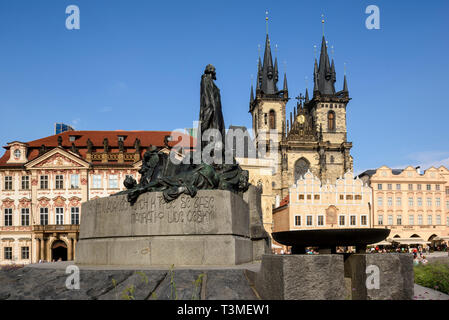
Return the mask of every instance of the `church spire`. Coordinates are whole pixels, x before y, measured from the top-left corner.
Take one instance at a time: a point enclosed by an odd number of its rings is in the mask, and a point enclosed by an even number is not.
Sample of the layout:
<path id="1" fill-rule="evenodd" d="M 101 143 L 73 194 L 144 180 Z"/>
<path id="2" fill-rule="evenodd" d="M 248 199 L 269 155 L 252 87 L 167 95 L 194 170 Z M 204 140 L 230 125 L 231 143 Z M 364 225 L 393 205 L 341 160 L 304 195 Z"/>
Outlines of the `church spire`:
<path id="1" fill-rule="evenodd" d="M 331 66 L 329 56 L 327 50 L 327 45 L 324 34 L 322 38 L 321 50 L 318 69 L 316 72 L 317 76 L 317 88 L 320 94 L 331 95 L 335 94 L 335 89 L 334 84 L 336 76 L 335 73 L 335 68 L 333 60 Z M 315 62 L 315 70 L 318 68 Z"/>
<path id="2" fill-rule="evenodd" d="M 284 99 L 288 99 L 288 89 L 287 80 L 286 73 L 284 73 L 284 77 L 283 90 L 283 95 Z"/>
<path id="3" fill-rule="evenodd" d="M 251 85 L 250 100 L 250 110 L 252 107 L 252 105 L 254 101 L 253 85 Z"/>
<path id="4" fill-rule="evenodd" d="M 349 93 L 348 91 L 347 80 L 346 75 L 344 75 L 344 79 L 343 92 L 347 94 Z"/>
<path id="5" fill-rule="evenodd" d="M 277 93 L 277 89 L 276 85 L 277 81 L 276 76 L 276 71 L 273 65 L 273 61 L 272 56 L 269 36 L 267 33 L 266 40 L 265 49 L 262 69 L 261 90 L 264 94 L 268 94 L 273 95 Z"/>

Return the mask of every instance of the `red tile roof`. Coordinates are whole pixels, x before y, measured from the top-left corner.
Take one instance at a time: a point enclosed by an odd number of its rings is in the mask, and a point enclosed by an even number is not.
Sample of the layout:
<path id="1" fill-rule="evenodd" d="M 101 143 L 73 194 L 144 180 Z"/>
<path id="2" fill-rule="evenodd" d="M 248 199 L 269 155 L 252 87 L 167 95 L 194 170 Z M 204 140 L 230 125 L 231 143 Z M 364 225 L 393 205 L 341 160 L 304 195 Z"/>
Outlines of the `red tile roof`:
<path id="1" fill-rule="evenodd" d="M 118 136 L 124 136 L 124 148 L 126 153 L 135 153 L 134 146 L 136 139 L 140 139 L 141 153 L 143 154 L 151 144 L 158 147 L 164 147 L 164 137 L 172 135 L 173 132 L 167 131 L 68 131 L 63 133 L 27 142 L 28 148 L 28 152 L 27 156 L 29 161 L 33 160 L 38 157 L 41 146 L 45 145 L 48 151 L 58 146 L 58 137 L 62 136 L 62 147 L 67 150 L 71 150 L 72 142 L 76 146 L 82 158 L 86 159 L 87 149 L 87 142 L 89 138 L 93 145 L 93 152 L 103 152 L 104 148 L 103 144 L 104 138 L 108 139 L 109 152 L 119 152 L 118 141 Z M 188 135 L 177 132 L 173 134 L 179 135 L 177 140 L 167 143 L 171 147 L 178 145 L 183 147 L 192 148 L 196 143 L 194 138 Z M 9 146 L 5 146 L 6 152 L 0 159 L 0 166 L 5 167 L 21 167 L 21 164 L 6 164 L 10 156 Z M 70 141 L 71 136 L 77 137 L 74 142 Z"/>
<path id="2" fill-rule="evenodd" d="M 289 204 L 289 195 L 287 195 L 280 203 L 279 207 L 281 207 L 285 206 Z"/>

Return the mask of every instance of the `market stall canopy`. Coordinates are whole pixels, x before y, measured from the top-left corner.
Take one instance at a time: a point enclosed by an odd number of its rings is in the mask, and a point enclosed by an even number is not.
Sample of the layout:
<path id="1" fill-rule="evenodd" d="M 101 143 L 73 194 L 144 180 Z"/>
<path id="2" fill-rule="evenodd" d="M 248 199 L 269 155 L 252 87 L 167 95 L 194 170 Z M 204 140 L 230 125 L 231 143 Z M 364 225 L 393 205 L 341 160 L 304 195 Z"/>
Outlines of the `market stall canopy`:
<path id="1" fill-rule="evenodd" d="M 380 245 L 385 246 L 392 245 L 392 243 L 390 241 L 384 240 L 377 243 L 375 243 L 373 244 L 368 246 L 375 246 L 373 247 Z"/>
<path id="2" fill-rule="evenodd" d="M 432 240 L 439 241 L 449 241 L 449 236 L 438 236 L 440 237 L 436 237 Z"/>
<path id="3" fill-rule="evenodd" d="M 423 240 L 422 238 L 394 238 L 388 240 L 392 240 L 390 241 L 395 242 L 403 245 L 422 244 L 430 244 L 431 242 Z"/>

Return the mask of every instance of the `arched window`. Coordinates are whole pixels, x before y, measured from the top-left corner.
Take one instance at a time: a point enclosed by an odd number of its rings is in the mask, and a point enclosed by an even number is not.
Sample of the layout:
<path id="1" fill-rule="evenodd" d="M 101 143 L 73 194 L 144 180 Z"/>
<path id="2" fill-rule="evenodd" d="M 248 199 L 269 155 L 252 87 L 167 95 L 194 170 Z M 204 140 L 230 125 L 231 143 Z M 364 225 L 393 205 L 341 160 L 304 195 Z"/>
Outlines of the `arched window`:
<path id="1" fill-rule="evenodd" d="M 272 129 L 276 129 L 276 121 L 275 112 L 274 110 L 270 110 L 269 115 L 269 128 Z"/>
<path id="2" fill-rule="evenodd" d="M 328 131 L 335 131 L 335 113 L 333 111 L 329 111 L 328 114 Z"/>
<path id="3" fill-rule="evenodd" d="M 294 172 L 295 182 L 304 176 L 305 172 L 306 174 L 310 167 L 310 164 L 308 160 L 304 158 L 301 158 L 295 162 L 294 168 Z"/>

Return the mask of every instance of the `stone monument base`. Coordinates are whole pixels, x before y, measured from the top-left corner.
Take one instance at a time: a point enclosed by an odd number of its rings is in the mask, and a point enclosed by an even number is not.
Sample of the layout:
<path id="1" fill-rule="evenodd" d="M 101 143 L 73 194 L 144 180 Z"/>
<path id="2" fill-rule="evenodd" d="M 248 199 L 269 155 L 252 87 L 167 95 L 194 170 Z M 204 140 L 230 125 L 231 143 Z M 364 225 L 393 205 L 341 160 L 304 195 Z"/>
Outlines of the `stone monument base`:
<path id="1" fill-rule="evenodd" d="M 352 300 L 408 300 L 413 299 L 414 285 L 413 257 L 411 254 L 397 253 L 380 253 L 376 254 L 353 254 L 347 257 L 345 261 L 345 277 L 351 278 L 351 286 Z"/>
<path id="2" fill-rule="evenodd" d="M 78 244 L 77 263 L 97 265 L 125 265 L 148 266 L 169 266 L 173 264 L 176 266 L 214 266 L 235 265 L 250 262 L 252 261 L 252 243 L 250 239 L 241 236 L 225 235 L 196 235 L 186 236 L 183 235 L 179 236 L 158 236 L 133 238 L 135 237 L 107 239 L 85 239 Z"/>
<path id="3" fill-rule="evenodd" d="M 330 254 L 308 255 L 263 255 L 261 269 L 258 274 L 254 277 L 255 286 L 262 299 L 273 300 L 343 300 L 346 296 L 344 273 L 344 260 L 343 255 Z"/>
<path id="4" fill-rule="evenodd" d="M 258 190 L 253 189 L 243 197 L 226 190 L 200 190 L 194 198 L 184 195 L 169 203 L 165 202 L 161 192 L 153 192 L 142 194 L 133 206 L 128 203 L 125 195 L 96 199 L 82 204 L 83 216 L 81 220 L 80 239 L 77 246 L 76 264 L 105 265 L 168 266 L 188 266 L 215 265 L 220 266 L 241 264 L 251 262 L 263 252 L 268 250 L 266 236 L 260 232 L 256 234 L 250 230 L 257 230 L 261 222 L 256 223 L 260 214 L 255 206 Z M 250 219 L 250 213 L 255 216 Z"/>

